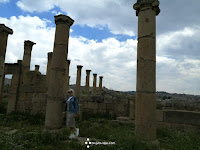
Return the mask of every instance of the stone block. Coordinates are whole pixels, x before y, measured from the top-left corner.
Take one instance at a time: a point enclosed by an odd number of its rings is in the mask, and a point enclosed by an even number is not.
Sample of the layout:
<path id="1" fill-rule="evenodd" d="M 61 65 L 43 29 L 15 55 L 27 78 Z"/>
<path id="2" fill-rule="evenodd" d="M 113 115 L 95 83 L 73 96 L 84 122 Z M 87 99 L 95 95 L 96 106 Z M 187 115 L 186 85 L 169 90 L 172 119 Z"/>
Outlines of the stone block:
<path id="1" fill-rule="evenodd" d="M 180 131 L 189 132 L 195 132 L 199 131 L 199 127 L 197 126 L 188 125 L 182 124 L 172 123 L 172 129 Z"/>
<path id="2" fill-rule="evenodd" d="M 155 62 L 156 58 L 156 51 L 155 44 L 156 46 L 155 41 L 155 39 L 151 38 L 141 38 L 143 39 L 139 39 L 138 43 L 138 47 L 139 51 L 138 52 L 138 56 L 142 57 L 144 60 L 154 60 Z"/>
<path id="3" fill-rule="evenodd" d="M 155 87 L 156 77 L 155 79 L 156 75 L 156 63 L 155 61 L 151 61 L 145 60 L 142 58 L 141 57 L 139 61 L 138 59 L 137 68 L 137 91 L 142 92 L 155 92 L 156 90 L 156 85 Z"/>
<path id="4" fill-rule="evenodd" d="M 137 92 L 136 94 L 136 98 L 135 109 L 136 107 L 135 116 L 136 134 L 136 135 L 142 137 L 146 139 L 156 139 L 156 93 L 149 93 Z"/>
<path id="5" fill-rule="evenodd" d="M 138 25 L 139 23 L 138 30 L 138 34 L 140 37 L 138 38 L 142 37 L 146 37 L 145 36 L 148 38 L 149 36 L 154 38 L 156 37 L 155 33 L 156 33 L 155 31 L 156 27 L 155 29 L 156 23 L 155 18 L 156 14 L 155 16 L 155 11 L 152 11 L 150 8 L 149 10 L 141 11 L 139 12 L 138 17 Z"/>
<path id="6" fill-rule="evenodd" d="M 20 92 L 23 93 L 34 93 L 35 91 L 34 85 L 28 84 L 24 85 L 21 85 L 20 88 Z"/>
<path id="7" fill-rule="evenodd" d="M 156 118 L 157 122 L 163 122 L 163 111 L 161 110 L 156 110 Z"/>
<path id="8" fill-rule="evenodd" d="M 165 110 L 163 111 L 164 115 L 164 122 L 174 123 L 181 124 L 192 125 L 196 126 L 200 126 L 200 112 L 189 111 L 179 110 Z"/>
<path id="9" fill-rule="evenodd" d="M 158 129 L 167 128 L 167 129 L 171 129 L 172 125 L 171 123 L 161 122 L 157 122 L 157 124 L 156 124 Z"/>

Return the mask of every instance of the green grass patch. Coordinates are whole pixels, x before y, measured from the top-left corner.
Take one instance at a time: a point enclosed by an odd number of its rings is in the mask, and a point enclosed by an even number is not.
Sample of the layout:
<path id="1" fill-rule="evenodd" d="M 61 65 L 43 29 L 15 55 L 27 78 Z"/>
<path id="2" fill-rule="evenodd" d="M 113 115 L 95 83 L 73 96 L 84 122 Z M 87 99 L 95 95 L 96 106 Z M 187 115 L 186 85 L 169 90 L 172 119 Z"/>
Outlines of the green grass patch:
<path id="1" fill-rule="evenodd" d="M 80 145 L 77 140 L 73 140 L 69 141 L 68 137 L 70 133 L 69 129 L 66 127 L 62 128 L 61 132 L 55 134 L 51 134 L 47 132 L 44 132 L 44 116 L 40 115 L 31 115 L 23 113 L 13 113 L 9 115 L 0 115 L 0 150 L 24 150 L 28 149 L 33 150 L 56 150 L 54 149 L 63 150 L 83 150 L 87 149 L 85 145 Z M 108 116 L 96 115 L 89 115 L 81 121 L 77 121 L 77 126 L 80 131 L 80 136 L 85 137 L 97 139 L 101 142 L 115 142 L 115 145 L 93 145 L 89 148 L 92 150 L 157 150 L 159 146 L 149 143 L 145 143 L 138 140 L 135 136 L 135 128 L 131 125 L 125 125 L 112 122 Z M 175 131 L 166 129 L 162 129 L 157 131 L 157 138 L 160 144 L 160 148 L 167 150 L 200 150 L 200 133 L 188 133 Z"/>

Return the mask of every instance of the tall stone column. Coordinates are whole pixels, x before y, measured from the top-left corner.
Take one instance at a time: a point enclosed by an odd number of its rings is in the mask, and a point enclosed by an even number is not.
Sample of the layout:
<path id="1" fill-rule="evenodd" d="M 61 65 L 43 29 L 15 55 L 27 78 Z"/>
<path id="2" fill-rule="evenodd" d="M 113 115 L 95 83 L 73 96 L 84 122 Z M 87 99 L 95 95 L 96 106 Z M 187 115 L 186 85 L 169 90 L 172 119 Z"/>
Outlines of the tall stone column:
<path id="1" fill-rule="evenodd" d="M 93 75 L 93 89 L 92 94 L 95 95 L 96 93 L 96 86 L 97 78 L 97 74 L 95 72 Z"/>
<path id="2" fill-rule="evenodd" d="M 83 66 L 79 65 L 77 65 L 77 73 L 76 86 L 75 96 L 78 98 L 79 98 L 80 94 L 81 78 L 81 70 Z"/>
<path id="3" fill-rule="evenodd" d="M 31 56 L 32 50 L 33 45 L 37 44 L 31 41 L 27 40 L 25 41 L 24 42 L 24 52 L 22 64 L 23 78 L 23 82 L 22 80 L 23 84 L 25 84 L 24 82 L 26 77 L 25 73 L 28 71 L 30 71 Z"/>
<path id="4" fill-rule="evenodd" d="M 137 76 L 136 95 L 136 99 L 135 124 L 135 128 L 136 136 L 142 140 L 151 141 L 156 141 L 156 15 L 158 15 L 160 11 L 159 6 L 159 0 L 137 0 L 133 7 L 136 11 L 136 16 L 138 16 L 138 39 L 137 62 Z"/>
<path id="5" fill-rule="evenodd" d="M 50 79 L 48 87 L 47 98 L 46 114 L 45 121 L 45 128 L 49 130 L 57 130 L 61 128 L 62 126 L 63 116 L 62 111 L 63 101 L 65 100 L 64 95 L 65 84 L 66 76 L 66 59 L 68 55 L 68 41 L 69 37 L 70 27 L 73 23 L 75 21 L 68 16 L 62 15 L 57 15 L 59 16 L 55 16 L 56 29 L 53 53 L 51 65 L 50 75 Z"/>
<path id="6" fill-rule="evenodd" d="M 53 52 L 49 52 L 48 55 L 47 69 L 46 73 L 47 79 L 47 86 L 48 86 L 50 78 L 50 72 L 51 64 L 52 60 Z"/>
<path id="7" fill-rule="evenodd" d="M 91 70 L 86 70 L 86 80 L 85 89 L 89 94 L 89 89 L 90 85 L 89 87 L 90 78 L 90 74 Z"/>
<path id="8" fill-rule="evenodd" d="M 103 76 L 99 76 L 99 94 L 103 93 L 102 92 L 102 82 Z"/>
<path id="9" fill-rule="evenodd" d="M 66 86 L 65 93 L 68 94 L 67 91 L 68 93 L 69 87 L 69 70 L 70 64 L 70 60 L 67 60 L 66 71 Z"/>
<path id="10" fill-rule="evenodd" d="M 4 73 L 5 61 L 5 57 L 7 45 L 8 36 L 9 34 L 13 34 L 13 30 L 9 28 L 3 24 L 0 24 L 0 105 L 1 105 L 3 97 L 2 92 L 4 84 L 3 82 L 4 78 Z"/>

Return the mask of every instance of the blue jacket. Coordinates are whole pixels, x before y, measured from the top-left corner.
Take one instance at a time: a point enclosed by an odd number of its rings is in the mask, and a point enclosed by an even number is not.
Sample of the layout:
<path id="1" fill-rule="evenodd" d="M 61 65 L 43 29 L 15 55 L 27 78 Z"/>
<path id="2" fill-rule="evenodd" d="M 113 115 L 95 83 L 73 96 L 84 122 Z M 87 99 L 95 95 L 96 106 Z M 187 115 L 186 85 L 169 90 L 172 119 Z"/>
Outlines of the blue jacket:
<path id="1" fill-rule="evenodd" d="M 74 96 L 70 99 L 69 104 L 69 112 L 73 113 L 78 114 L 78 102 L 77 98 L 75 98 Z M 64 102 L 66 105 L 65 109 L 67 112 L 67 103 L 68 97 Z"/>

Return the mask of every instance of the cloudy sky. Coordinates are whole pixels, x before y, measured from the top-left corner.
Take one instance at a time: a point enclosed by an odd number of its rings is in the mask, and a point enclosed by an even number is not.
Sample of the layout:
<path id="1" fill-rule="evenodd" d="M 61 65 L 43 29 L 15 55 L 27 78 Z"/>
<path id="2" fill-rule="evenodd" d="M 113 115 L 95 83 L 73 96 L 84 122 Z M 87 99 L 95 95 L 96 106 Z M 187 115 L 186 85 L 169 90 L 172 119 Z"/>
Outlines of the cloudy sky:
<path id="1" fill-rule="evenodd" d="M 137 0 L 58 0 L 0 0 L 0 22 L 13 29 L 14 34 L 9 36 L 6 57 L 6 63 L 14 63 L 23 58 L 23 46 L 24 40 L 30 40 L 36 43 L 33 48 L 31 63 L 31 70 L 33 70 L 35 65 L 40 65 L 40 70 L 42 74 L 46 74 L 47 57 L 47 53 L 53 51 L 53 47 L 55 31 L 54 15 L 62 13 L 69 16 L 75 20 L 70 33 L 68 58 L 71 60 L 70 68 L 71 84 L 75 84 L 76 76 L 76 65 L 83 65 L 82 72 L 82 85 L 85 85 L 85 70 L 89 69 L 92 70 L 90 80 L 90 85 L 92 85 L 93 79 L 93 73 L 104 76 L 103 81 L 103 86 L 115 90 L 129 91 L 136 90 L 136 76 L 137 44 L 137 18 L 132 6 Z M 200 95 L 200 21 L 199 17 L 200 13 L 200 0 L 160 0 L 160 6 L 161 12 L 157 17 L 157 22 L 156 26 L 157 30 L 157 45 L 156 83 L 157 91 L 164 91 L 172 93 L 180 93 Z"/>

